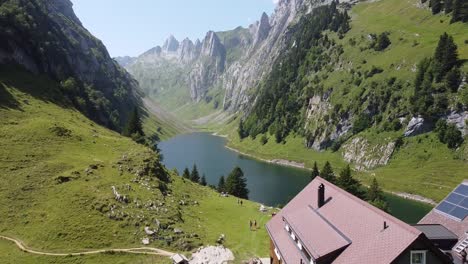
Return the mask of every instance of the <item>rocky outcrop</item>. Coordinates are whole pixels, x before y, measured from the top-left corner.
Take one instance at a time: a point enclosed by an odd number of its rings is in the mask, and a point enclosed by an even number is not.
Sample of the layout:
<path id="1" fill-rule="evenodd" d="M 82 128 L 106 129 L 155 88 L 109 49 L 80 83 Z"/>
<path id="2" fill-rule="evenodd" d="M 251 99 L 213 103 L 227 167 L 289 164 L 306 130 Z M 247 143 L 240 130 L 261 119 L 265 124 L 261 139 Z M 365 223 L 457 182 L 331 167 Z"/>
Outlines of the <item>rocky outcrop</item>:
<path id="1" fill-rule="evenodd" d="M 466 136 L 468 133 L 468 111 L 460 112 L 453 111 L 448 115 L 446 117 L 447 123 L 452 124 L 453 124 L 459 129 L 462 134 L 462 136 Z"/>
<path id="2" fill-rule="evenodd" d="M 304 128 L 308 135 L 305 142 L 306 147 L 320 151 L 330 147 L 332 143 L 348 133 L 352 126 L 349 116 L 344 116 L 337 122 L 333 122 L 330 118 L 331 111 L 333 108 L 329 101 L 329 95 L 327 94 L 321 96 L 316 95 L 309 99 L 309 102 L 305 118 L 306 122 Z"/>
<path id="3" fill-rule="evenodd" d="M 263 13 L 260 20 L 256 25 L 256 30 L 254 39 L 254 43 L 253 45 L 254 47 L 258 46 L 261 42 L 267 38 L 271 28 L 271 26 L 269 22 L 269 18 L 267 14 L 265 13 Z"/>
<path id="4" fill-rule="evenodd" d="M 203 98 L 209 88 L 215 83 L 217 79 L 224 71 L 226 56 L 226 52 L 224 47 L 215 32 L 211 31 L 207 33 L 207 34 L 202 44 L 200 55 L 200 59 L 194 66 L 189 76 L 190 92 L 192 100 L 199 101 Z"/>
<path id="5" fill-rule="evenodd" d="M 162 48 L 163 51 L 167 53 L 173 52 L 177 52 L 179 48 L 179 43 L 172 34 L 170 36 L 165 42 Z"/>
<path id="6" fill-rule="evenodd" d="M 417 117 L 412 117 L 405 130 L 404 135 L 405 137 L 414 136 L 430 131 L 431 127 L 431 126 L 423 117 L 419 116 Z"/>
<path id="7" fill-rule="evenodd" d="M 196 59 L 198 56 L 198 55 L 195 49 L 195 45 L 193 43 L 190 39 L 187 38 L 183 40 L 180 45 L 179 57 L 180 61 L 184 62 L 185 63 L 189 63 Z"/>
<path id="8" fill-rule="evenodd" d="M 374 143 L 370 143 L 367 139 L 360 137 L 354 137 L 351 141 L 346 143 L 343 147 L 343 157 L 346 161 L 350 163 L 354 163 L 357 170 L 361 170 L 372 169 L 378 166 L 382 166 L 387 164 L 391 157 L 395 149 L 395 142 L 388 139 L 384 142 Z"/>

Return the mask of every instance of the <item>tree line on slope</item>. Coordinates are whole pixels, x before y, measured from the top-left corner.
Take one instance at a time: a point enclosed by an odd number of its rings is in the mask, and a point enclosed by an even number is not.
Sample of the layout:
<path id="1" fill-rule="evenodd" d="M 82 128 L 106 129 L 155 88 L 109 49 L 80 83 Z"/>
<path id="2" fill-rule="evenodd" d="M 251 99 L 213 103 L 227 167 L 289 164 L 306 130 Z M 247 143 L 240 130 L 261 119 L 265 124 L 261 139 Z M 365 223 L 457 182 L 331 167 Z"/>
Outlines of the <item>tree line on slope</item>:
<path id="1" fill-rule="evenodd" d="M 361 199 L 366 201 L 375 206 L 387 212 L 390 212 L 390 209 L 383 192 L 378 183 L 377 179 L 373 178 L 371 185 L 367 188 L 364 186 L 356 179 L 352 176 L 352 172 L 350 166 L 348 165 L 343 169 L 340 172 L 338 176 L 336 176 L 330 163 L 328 160 L 320 171 L 315 161 L 311 174 L 311 178 L 312 180 L 319 176 Z"/>
<path id="2" fill-rule="evenodd" d="M 216 190 L 220 193 L 226 193 L 242 199 L 248 199 L 249 191 L 247 187 L 247 181 L 244 175 L 244 173 L 240 167 L 235 167 L 227 177 L 221 176 L 217 186 L 209 185 L 211 188 Z M 207 186 L 208 184 L 204 173 L 200 178 L 200 174 L 196 165 L 194 164 L 191 171 L 186 167 L 183 171 L 182 176 L 183 178 L 199 184 L 203 186 Z"/>
<path id="3" fill-rule="evenodd" d="M 444 10 L 446 14 L 452 13 L 451 23 L 460 22 L 468 22 L 468 2 L 465 0 L 429 0 L 429 5 L 433 14 L 437 14 Z M 428 0 L 421 0 L 421 3 L 426 3 Z"/>
<path id="4" fill-rule="evenodd" d="M 240 138 L 244 138 L 250 135 L 254 138 L 259 134 L 269 131 L 275 137 L 277 142 L 281 142 L 289 133 L 299 128 L 300 112 L 307 99 L 299 88 L 304 86 L 304 77 L 310 69 L 317 71 L 328 63 L 328 57 L 325 51 L 334 44 L 327 36 L 322 35 L 322 31 L 329 30 L 342 34 L 346 33 L 349 29 L 349 17 L 346 11 L 340 11 L 337 7 L 338 2 L 334 1 L 329 5 L 320 7 L 313 10 L 311 14 L 305 16 L 288 31 L 291 47 L 275 64 L 269 77 L 261 84 L 259 97 L 251 113 L 240 124 L 238 129 Z"/>
<path id="5" fill-rule="evenodd" d="M 414 83 L 414 93 L 411 100 L 413 103 L 410 110 L 416 115 L 420 115 L 432 122 L 438 120 L 436 124 L 435 129 L 441 142 L 447 144 L 449 148 L 456 148 L 464 141 L 461 133 L 454 124 L 447 124 L 445 120 L 439 118 L 446 113 L 449 106 L 449 98 L 454 94 L 458 93 L 462 79 L 462 75 L 458 55 L 457 46 L 454 42 L 453 37 L 445 33 L 440 36 L 438 44 L 433 57 L 424 59 L 417 65 L 417 71 Z M 460 104 L 468 104 L 468 102 L 463 102 Z M 462 106 L 457 107 L 462 108 Z"/>

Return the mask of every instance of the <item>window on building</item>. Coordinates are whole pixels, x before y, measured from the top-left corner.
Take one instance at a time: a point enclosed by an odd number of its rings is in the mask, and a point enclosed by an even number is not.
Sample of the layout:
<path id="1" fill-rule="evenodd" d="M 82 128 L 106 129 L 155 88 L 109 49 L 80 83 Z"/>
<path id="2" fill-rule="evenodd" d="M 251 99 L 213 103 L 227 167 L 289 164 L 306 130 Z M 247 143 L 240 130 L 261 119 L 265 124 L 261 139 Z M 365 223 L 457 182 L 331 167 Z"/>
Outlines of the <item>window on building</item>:
<path id="1" fill-rule="evenodd" d="M 426 251 L 418 250 L 420 251 L 411 251 L 411 264 L 426 264 Z"/>

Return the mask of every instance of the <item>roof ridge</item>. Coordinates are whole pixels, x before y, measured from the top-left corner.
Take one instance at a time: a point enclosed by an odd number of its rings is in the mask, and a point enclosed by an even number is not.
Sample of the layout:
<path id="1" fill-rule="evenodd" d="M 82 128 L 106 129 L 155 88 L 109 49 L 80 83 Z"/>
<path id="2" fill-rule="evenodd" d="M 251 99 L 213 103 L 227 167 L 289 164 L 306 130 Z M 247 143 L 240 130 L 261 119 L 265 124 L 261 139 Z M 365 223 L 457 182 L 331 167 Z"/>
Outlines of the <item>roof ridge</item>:
<path id="1" fill-rule="evenodd" d="M 359 203 L 369 209 L 381 216 L 387 218 L 395 224 L 400 226 L 401 227 L 414 234 L 419 236 L 422 232 L 408 224 L 376 207 L 361 199 L 351 194 L 319 176 L 318 176 L 313 180 L 316 181 L 320 181 L 321 183 L 325 183 L 330 187 L 331 187 L 336 191 Z"/>

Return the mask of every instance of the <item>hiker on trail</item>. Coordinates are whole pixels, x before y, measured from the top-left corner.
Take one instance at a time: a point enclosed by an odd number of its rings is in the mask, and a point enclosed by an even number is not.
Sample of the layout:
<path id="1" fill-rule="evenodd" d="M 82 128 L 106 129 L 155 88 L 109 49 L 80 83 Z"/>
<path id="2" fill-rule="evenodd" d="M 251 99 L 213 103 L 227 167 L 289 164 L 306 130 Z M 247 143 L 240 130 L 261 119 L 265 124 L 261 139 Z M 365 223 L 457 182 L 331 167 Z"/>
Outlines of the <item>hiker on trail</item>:
<path id="1" fill-rule="evenodd" d="M 257 224 L 256 220 L 254 220 L 253 225 L 254 229 L 257 229 Z"/>
<path id="2" fill-rule="evenodd" d="M 242 206 L 243 205 L 243 201 L 241 199 L 240 201 L 240 205 Z"/>
<path id="3" fill-rule="evenodd" d="M 250 220 L 249 219 L 250 231 L 252 231 L 252 221 Z"/>

